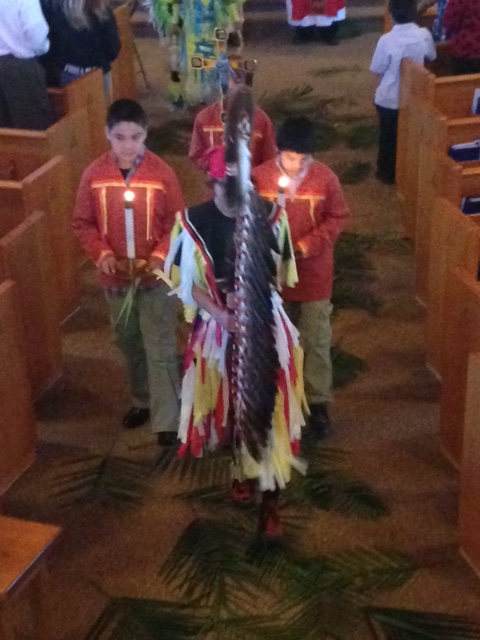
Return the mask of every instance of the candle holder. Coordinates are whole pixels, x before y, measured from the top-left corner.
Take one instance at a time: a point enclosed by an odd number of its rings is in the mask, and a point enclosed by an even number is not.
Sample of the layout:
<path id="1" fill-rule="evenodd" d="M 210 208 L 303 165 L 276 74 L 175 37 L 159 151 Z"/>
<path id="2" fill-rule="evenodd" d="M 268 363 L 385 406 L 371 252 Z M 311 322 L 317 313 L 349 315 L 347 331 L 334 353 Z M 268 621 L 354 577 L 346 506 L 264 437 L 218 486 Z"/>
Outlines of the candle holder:
<path id="1" fill-rule="evenodd" d="M 145 276 L 147 273 L 148 260 L 137 258 L 132 259 L 127 257 L 123 259 L 117 260 L 116 267 L 116 272 L 118 276 L 127 279 L 133 279 Z"/>

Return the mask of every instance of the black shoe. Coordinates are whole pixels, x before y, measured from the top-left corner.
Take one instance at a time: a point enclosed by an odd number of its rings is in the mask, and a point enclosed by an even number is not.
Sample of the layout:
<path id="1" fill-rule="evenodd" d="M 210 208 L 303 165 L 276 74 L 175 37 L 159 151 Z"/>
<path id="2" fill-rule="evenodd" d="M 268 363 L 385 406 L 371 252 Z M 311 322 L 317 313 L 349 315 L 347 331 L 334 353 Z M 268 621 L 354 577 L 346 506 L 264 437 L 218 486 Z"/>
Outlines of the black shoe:
<path id="1" fill-rule="evenodd" d="M 177 432 L 173 431 L 163 431 L 157 433 L 157 441 L 160 446 L 173 446 L 177 444 L 178 437 Z"/>
<path id="2" fill-rule="evenodd" d="M 123 419 L 123 425 L 128 429 L 135 429 L 143 425 L 149 420 L 150 416 L 150 411 L 148 408 L 144 408 L 132 407 L 126 414 Z"/>
<path id="3" fill-rule="evenodd" d="M 332 426 L 328 412 L 327 405 L 326 403 L 310 404 L 310 414 L 309 424 L 312 436 L 319 440 L 325 438 L 332 428 Z"/>
<path id="4" fill-rule="evenodd" d="M 293 40 L 293 45 L 299 45 L 308 43 L 314 41 L 315 34 L 314 27 L 295 27 L 295 32 Z"/>

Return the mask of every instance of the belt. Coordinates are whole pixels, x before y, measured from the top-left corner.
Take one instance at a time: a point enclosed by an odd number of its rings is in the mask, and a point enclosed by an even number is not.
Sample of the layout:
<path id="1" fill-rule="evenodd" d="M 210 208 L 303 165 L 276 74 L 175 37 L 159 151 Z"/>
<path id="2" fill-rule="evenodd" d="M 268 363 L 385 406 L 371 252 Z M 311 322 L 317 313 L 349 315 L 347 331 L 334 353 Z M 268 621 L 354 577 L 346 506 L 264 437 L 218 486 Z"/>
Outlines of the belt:
<path id="1" fill-rule="evenodd" d="M 90 67 L 84 68 L 80 67 L 70 64 L 66 64 L 64 68 L 64 71 L 71 74 L 78 75 L 83 75 L 93 70 L 96 67 Z"/>

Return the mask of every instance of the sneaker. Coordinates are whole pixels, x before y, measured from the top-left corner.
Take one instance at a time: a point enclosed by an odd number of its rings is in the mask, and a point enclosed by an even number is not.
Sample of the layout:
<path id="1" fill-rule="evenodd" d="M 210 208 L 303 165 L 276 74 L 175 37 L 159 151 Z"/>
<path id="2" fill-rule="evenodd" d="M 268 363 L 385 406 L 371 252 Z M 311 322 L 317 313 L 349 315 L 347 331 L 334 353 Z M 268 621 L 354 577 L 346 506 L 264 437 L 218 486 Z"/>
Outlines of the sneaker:
<path id="1" fill-rule="evenodd" d="M 157 441 L 160 446 L 174 446 L 177 444 L 178 436 L 177 432 L 173 431 L 162 431 L 157 433 Z"/>
<path id="2" fill-rule="evenodd" d="M 252 504 L 255 499 L 255 481 L 249 480 L 240 481 L 235 479 L 232 484 L 230 491 L 230 496 L 233 501 L 237 504 L 242 505 Z"/>
<path id="3" fill-rule="evenodd" d="M 328 433 L 332 430 L 332 426 L 328 412 L 327 403 L 310 404 L 310 415 L 309 424 L 312 435 L 319 440 L 325 438 Z"/>
<path id="4" fill-rule="evenodd" d="M 148 408 L 144 408 L 132 407 L 125 415 L 123 419 L 123 426 L 128 429 L 135 429 L 143 425 L 149 420 L 150 416 L 150 411 Z"/>

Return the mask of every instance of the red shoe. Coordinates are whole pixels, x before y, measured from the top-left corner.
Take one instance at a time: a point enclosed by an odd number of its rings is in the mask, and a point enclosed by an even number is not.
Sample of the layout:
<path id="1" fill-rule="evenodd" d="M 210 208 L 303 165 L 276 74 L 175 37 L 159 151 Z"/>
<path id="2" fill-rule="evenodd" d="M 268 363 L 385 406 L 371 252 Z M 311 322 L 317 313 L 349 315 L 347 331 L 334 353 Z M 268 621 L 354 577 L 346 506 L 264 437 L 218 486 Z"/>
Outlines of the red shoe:
<path id="1" fill-rule="evenodd" d="M 274 492 L 264 492 L 263 494 L 259 524 L 259 533 L 260 537 L 270 540 L 276 540 L 280 538 L 283 532 L 278 511 L 278 491 Z"/>
<path id="2" fill-rule="evenodd" d="M 252 504 L 255 499 L 255 481 L 249 480 L 240 481 L 235 479 L 232 484 L 230 491 L 230 496 L 233 501 L 238 504 L 243 505 Z"/>

